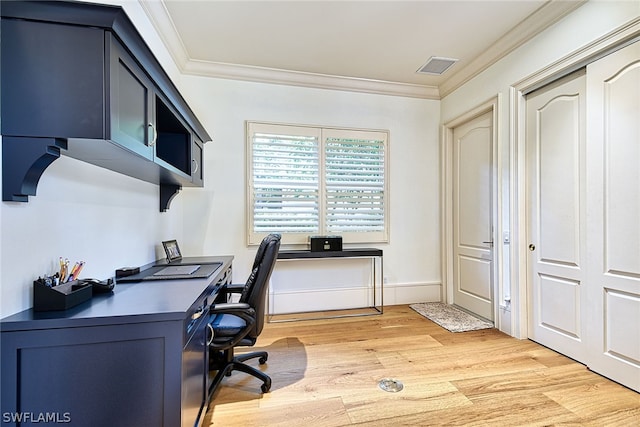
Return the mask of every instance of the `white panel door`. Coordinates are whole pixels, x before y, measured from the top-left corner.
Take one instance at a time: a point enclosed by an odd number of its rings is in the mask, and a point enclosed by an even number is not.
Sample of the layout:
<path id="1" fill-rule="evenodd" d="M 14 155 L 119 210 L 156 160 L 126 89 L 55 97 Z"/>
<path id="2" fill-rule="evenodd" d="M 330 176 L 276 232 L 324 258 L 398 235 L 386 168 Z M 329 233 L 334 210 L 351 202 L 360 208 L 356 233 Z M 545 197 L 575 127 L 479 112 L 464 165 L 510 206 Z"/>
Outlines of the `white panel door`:
<path id="1" fill-rule="evenodd" d="M 529 253 L 527 269 L 528 274 L 529 310 L 528 332 L 529 338 L 578 360 L 584 359 L 585 264 L 586 260 L 585 231 L 585 128 L 584 124 L 585 106 L 585 75 L 581 71 L 527 95 L 526 138 L 527 173 L 528 235 Z"/>
<path id="2" fill-rule="evenodd" d="M 588 261 L 590 285 L 588 289 L 589 311 L 587 327 L 591 335 L 587 364 L 591 369 L 640 392 L 640 41 L 587 66 L 588 116 L 587 124 L 588 194 Z"/>
<path id="3" fill-rule="evenodd" d="M 453 303 L 488 320 L 493 320 L 494 316 L 492 289 L 493 270 L 492 193 L 492 148 L 493 144 L 492 113 L 487 113 L 453 129 L 453 224 L 454 254 L 453 277 Z"/>

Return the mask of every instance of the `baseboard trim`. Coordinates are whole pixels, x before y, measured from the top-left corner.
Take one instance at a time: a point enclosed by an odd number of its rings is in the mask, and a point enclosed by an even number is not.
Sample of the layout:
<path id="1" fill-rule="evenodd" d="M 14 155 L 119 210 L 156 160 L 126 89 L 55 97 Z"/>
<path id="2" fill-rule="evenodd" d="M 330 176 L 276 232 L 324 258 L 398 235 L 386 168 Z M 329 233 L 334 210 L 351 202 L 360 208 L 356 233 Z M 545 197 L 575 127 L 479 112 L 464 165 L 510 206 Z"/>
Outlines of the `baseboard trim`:
<path id="1" fill-rule="evenodd" d="M 283 291 L 274 291 L 269 293 L 269 314 L 273 315 L 332 310 L 340 310 L 379 306 L 407 304 L 422 302 L 441 302 L 442 286 L 440 282 L 420 283 L 384 284 L 382 299 L 379 293 L 379 288 L 375 297 L 375 301 L 370 287 L 365 286 L 336 288 L 310 289 Z"/>

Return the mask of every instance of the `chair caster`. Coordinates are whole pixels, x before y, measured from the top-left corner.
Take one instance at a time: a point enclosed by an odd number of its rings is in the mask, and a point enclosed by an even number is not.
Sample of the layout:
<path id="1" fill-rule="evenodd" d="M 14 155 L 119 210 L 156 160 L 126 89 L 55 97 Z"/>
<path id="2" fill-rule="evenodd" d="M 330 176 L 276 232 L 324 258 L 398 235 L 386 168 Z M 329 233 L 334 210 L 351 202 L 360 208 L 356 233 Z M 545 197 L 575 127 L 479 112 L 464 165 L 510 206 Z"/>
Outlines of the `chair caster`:
<path id="1" fill-rule="evenodd" d="M 267 362 L 268 356 L 262 356 L 264 357 L 260 357 L 258 361 L 260 362 L 258 363 L 262 365 L 265 364 Z"/>
<path id="2" fill-rule="evenodd" d="M 261 389 L 263 393 L 267 393 L 270 391 L 271 385 L 271 381 L 269 378 L 269 380 L 264 382 L 264 383 L 261 387 Z"/>

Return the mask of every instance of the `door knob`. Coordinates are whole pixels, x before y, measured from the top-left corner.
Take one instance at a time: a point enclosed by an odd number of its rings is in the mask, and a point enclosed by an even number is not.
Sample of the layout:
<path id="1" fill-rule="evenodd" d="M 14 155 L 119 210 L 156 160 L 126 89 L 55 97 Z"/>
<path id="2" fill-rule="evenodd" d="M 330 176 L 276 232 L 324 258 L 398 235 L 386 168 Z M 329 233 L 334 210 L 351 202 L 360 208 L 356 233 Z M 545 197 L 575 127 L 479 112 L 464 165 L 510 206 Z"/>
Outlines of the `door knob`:
<path id="1" fill-rule="evenodd" d="M 529 246 L 529 250 L 531 251 L 535 251 L 536 248 L 534 244 L 530 244 Z"/>

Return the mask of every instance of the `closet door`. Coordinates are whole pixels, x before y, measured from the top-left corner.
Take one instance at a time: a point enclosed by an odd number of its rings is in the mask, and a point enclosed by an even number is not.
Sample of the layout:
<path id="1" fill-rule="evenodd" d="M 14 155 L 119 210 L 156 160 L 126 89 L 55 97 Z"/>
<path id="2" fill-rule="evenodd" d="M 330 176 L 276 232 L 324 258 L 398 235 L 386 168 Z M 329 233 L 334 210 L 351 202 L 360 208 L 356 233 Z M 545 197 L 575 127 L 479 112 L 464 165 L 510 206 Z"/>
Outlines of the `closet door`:
<path id="1" fill-rule="evenodd" d="M 587 258 L 589 285 L 587 289 L 589 314 L 586 327 L 589 333 L 589 350 L 587 364 L 592 370 L 640 392 L 640 42 L 637 42 L 587 66 L 588 114 L 587 126 L 588 250 Z"/>
<path id="2" fill-rule="evenodd" d="M 528 234 L 529 255 L 527 265 L 529 300 L 528 336 L 533 340 L 580 361 L 584 361 L 585 348 L 585 318 L 589 315 L 586 309 L 585 281 L 586 252 L 585 229 L 585 80 L 584 69 L 527 95 L 526 137 Z"/>

